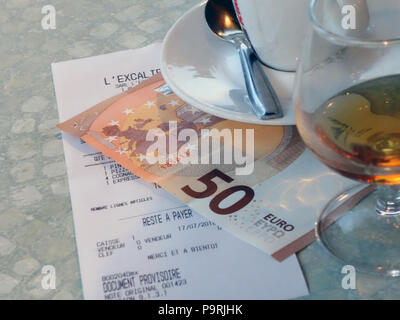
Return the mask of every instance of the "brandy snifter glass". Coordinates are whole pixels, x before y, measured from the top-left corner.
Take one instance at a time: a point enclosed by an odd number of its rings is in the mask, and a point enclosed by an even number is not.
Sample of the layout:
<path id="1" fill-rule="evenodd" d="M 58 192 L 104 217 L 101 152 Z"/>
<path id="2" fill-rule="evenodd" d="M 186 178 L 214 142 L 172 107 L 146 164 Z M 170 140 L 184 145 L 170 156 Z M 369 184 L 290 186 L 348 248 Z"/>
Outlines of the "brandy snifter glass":
<path id="1" fill-rule="evenodd" d="M 326 165 L 341 175 L 359 182 L 353 188 L 344 191 L 326 205 L 316 225 L 316 235 L 323 247 L 344 264 L 354 266 L 357 270 L 389 276 L 400 276 L 400 0 L 363 0 L 345 1 L 350 7 L 343 8 L 338 0 L 313 0 L 310 5 L 311 27 L 297 74 L 294 95 L 296 121 L 300 134 L 310 150 Z"/>

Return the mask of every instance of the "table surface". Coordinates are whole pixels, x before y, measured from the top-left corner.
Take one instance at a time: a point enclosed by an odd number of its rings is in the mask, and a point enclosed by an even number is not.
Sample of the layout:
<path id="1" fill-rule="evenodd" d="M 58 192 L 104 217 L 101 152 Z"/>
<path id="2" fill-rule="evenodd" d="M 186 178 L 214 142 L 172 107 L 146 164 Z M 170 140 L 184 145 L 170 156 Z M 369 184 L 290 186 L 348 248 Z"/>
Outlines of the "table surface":
<path id="1" fill-rule="evenodd" d="M 43 0 L 1 0 L 0 5 L 0 32 L 1 36 L 0 57 L 0 128 L 3 133 L 0 139 L 0 299 L 83 299 L 65 164 L 60 131 L 54 126 L 59 122 L 50 65 L 55 62 L 96 55 L 132 48 L 137 48 L 162 40 L 170 26 L 184 13 L 200 0 L 77 0 L 71 1 L 61 0 L 53 1 L 56 12 L 56 30 L 43 30 L 41 25 Z M 311 294 L 303 299 L 400 299 L 400 283 L 398 279 L 383 278 L 357 273 L 357 289 L 342 289 L 342 265 L 333 260 L 320 248 L 318 243 L 314 243 L 298 254 Z M 57 281 L 55 290 L 42 290 L 42 269 L 43 265 L 53 265 L 56 269 Z"/>

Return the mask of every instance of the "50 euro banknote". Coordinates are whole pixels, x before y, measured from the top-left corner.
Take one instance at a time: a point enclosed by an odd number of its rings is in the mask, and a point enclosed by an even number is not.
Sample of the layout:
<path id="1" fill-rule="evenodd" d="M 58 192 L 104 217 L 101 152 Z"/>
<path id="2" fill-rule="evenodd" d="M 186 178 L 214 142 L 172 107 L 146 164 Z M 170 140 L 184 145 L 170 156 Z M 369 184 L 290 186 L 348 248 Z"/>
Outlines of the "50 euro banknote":
<path id="1" fill-rule="evenodd" d="M 160 73 L 127 91 L 100 103 L 58 126 L 64 131 L 80 138 L 146 181 L 156 183 L 195 210 L 223 228 L 281 261 L 311 243 L 315 238 L 313 229 L 317 216 L 327 202 L 345 188 L 350 186 L 352 182 L 338 175 L 323 165 L 307 150 L 294 126 L 272 126 L 256 125 L 226 120 L 203 112 L 186 103 L 170 90 Z M 358 201 L 354 196 L 337 209 L 337 214 L 345 211 L 345 206 Z"/>

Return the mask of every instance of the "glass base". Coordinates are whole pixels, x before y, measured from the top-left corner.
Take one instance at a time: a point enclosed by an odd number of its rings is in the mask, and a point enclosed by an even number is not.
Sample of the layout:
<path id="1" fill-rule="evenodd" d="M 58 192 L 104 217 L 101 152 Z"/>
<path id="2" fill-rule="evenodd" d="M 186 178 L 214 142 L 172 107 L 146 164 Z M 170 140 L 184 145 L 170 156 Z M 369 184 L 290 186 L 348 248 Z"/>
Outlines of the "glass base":
<path id="1" fill-rule="evenodd" d="M 328 203 L 321 214 L 315 228 L 317 238 L 324 248 L 331 254 L 345 265 L 351 265 L 358 271 L 393 277 L 400 277 L 400 214 L 396 214 L 392 211 L 388 214 L 383 214 L 380 205 L 382 205 L 382 190 L 374 186 L 359 185 L 346 191 Z"/>

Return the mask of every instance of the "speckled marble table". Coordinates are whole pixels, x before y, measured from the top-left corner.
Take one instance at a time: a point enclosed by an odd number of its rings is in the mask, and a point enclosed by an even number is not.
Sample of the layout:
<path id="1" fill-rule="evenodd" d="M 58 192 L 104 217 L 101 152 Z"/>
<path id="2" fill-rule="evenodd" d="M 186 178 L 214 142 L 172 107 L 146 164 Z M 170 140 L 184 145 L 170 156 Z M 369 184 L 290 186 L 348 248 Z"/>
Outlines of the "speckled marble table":
<path id="1" fill-rule="evenodd" d="M 169 28 L 183 13 L 200 1 L 198 0 L 50 0 L 45 3 L 41 0 L 0 0 L 0 130 L 0 236 L 0 299 L 83 299 L 74 234 L 70 200 L 60 132 L 56 127 L 58 117 L 50 67 L 51 63 L 143 46 L 161 40 Z M 357 290 L 342 290 L 341 265 L 334 261 L 315 243 L 298 254 L 312 295 L 305 299 L 400 299 L 400 280 L 357 274 Z M 44 290 L 41 285 L 42 277 L 41 269 L 45 265 L 53 265 L 57 272 L 56 290 Z M 41 21 L 44 16 L 41 12 L 43 5 L 52 4 L 56 10 L 56 30 L 43 30 Z"/>

